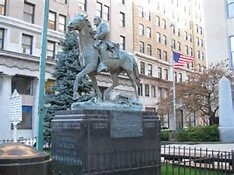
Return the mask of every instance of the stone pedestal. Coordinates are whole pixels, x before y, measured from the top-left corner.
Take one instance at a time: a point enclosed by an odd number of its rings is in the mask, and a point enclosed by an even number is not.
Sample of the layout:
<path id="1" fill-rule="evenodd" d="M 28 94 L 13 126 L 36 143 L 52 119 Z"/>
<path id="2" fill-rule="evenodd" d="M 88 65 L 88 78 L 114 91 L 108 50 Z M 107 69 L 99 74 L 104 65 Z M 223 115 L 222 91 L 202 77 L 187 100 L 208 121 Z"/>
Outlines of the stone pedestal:
<path id="1" fill-rule="evenodd" d="M 102 174 L 109 174 L 113 175 L 118 174 L 125 175 L 139 175 L 148 174 L 146 175 L 160 174 L 160 122 L 154 113 L 140 112 L 101 110 L 72 110 L 70 111 L 59 111 L 52 122 L 52 153 L 54 174 L 72 174 L 76 175 L 89 173 Z"/>

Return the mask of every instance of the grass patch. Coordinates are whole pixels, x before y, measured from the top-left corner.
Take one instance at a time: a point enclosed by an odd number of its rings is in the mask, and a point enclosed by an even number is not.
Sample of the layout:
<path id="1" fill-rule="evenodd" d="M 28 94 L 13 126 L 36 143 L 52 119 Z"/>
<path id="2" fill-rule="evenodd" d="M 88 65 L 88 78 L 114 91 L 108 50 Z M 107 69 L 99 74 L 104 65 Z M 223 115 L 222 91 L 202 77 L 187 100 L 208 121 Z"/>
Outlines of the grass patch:
<path id="1" fill-rule="evenodd" d="M 231 173 L 227 173 L 213 170 L 204 169 L 200 168 L 191 168 L 184 166 L 173 165 L 169 165 L 163 164 L 161 167 L 161 175 L 227 175 Z"/>

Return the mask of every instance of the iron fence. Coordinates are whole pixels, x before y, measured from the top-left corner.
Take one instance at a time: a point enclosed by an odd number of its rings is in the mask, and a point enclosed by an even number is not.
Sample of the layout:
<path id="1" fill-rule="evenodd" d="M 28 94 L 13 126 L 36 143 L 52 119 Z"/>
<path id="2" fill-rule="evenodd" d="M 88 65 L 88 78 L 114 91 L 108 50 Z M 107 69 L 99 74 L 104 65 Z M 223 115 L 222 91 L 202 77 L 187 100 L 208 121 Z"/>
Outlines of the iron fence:
<path id="1" fill-rule="evenodd" d="M 233 174 L 234 172 L 233 165 L 234 167 L 234 151 L 216 151 L 207 149 L 197 148 L 183 147 L 179 147 L 167 145 L 163 145 L 161 148 L 161 160 L 162 164 L 161 169 L 161 174 L 164 175 L 196 175 L 205 174 L 216 175 Z"/>
<path id="2" fill-rule="evenodd" d="M 17 138 L 17 143 L 21 143 L 29 146 L 34 147 L 36 146 L 36 138 L 27 138 L 29 139 L 25 138 L 19 138 L 18 140 Z M 15 141 L 12 139 L 2 139 L 1 141 L 0 139 L 0 144 L 7 143 L 12 143 Z"/>
<path id="3" fill-rule="evenodd" d="M 161 145 L 161 160 L 156 158 L 158 156 L 155 149 L 146 150 L 122 151 L 109 152 L 95 153 L 84 153 L 86 158 L 87 167 L 84 168 L 87 170 L 84 174 L 92 174 L 105 173 L 112 172 L 118 170 L 131 170 L 143 168 L 156 168 L 158 172 L 161 165 L 161 171 L 160 175 L 229 175 L 234 174 L 234 151 L 218 151 L 200 148 L 181 147 L 179 146 Z M 18 139 L 17 142 L 25 144 L 34 147 L 36 146 L 36 138 L 30 139 Z M 5 143 L 13 142 L 13 139 L 0 139 L 0 144 Z M 46 145 L 46 147 L 50 147 L 50 145 Z M 68 159 L 67 161 L 73 161 Z"/>
<path id="4" fill-rule="evenodd" d="M 157 150 L 153 149 L 148 149 L 150 150 L 137 150 L 131 151 L 133 150 L 116 151 L 112 152 L 92 153 L 90 154 L 86 153 L 87 160 L 87 164 L 85 164 L 89 167 L 84 167 L 84 168 L 89 171 L 85 172 L 88 174 L 95 174 L 95 172 L 104 173 L 119 171 L 127 171 L 137 169 L 153 168 L 157 171 L 159 172 L 160 168 L 160 159 L 156 157 L 158 157 Z"/>

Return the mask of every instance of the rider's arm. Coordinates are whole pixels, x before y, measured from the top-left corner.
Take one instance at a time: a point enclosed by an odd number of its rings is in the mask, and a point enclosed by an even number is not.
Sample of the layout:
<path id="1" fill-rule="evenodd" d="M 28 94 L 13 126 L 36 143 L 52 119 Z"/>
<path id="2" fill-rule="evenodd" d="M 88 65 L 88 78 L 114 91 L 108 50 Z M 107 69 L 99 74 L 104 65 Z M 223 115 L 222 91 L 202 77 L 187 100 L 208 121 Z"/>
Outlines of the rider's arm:
<path id="1" fill-rule="evenodd" d="M 101 23 L 99 27 L 99 30 L 96 35 L 97 35 L 97 39 L 103 40 L 104 39 L 109 35 L 109 27 L 107 23 Z"/>

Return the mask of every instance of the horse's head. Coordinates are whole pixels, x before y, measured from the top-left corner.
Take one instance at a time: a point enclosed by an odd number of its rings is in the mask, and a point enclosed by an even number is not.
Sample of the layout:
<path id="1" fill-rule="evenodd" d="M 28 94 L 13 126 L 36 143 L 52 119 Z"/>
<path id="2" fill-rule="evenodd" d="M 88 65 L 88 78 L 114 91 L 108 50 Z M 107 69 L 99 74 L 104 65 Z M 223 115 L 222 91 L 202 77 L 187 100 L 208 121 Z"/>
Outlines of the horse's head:
<path id="1" fill-rule="evenodd" d="M 85 21 L 87 17 L 88 16 L 85 16 L 81 14 L 80 14 L 76 16 L 70 21 L 69 20 L 68 26 L 68 30 L 71 31 L 76 30 L 81 31 L 85 25 Z"/>

